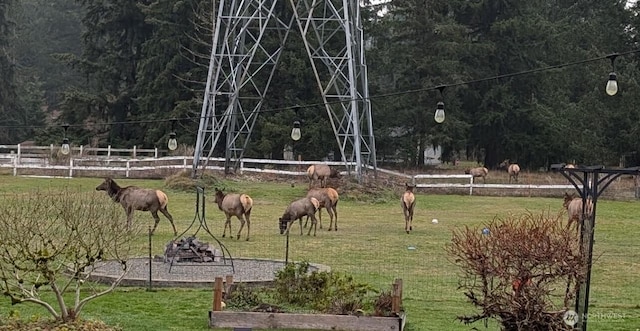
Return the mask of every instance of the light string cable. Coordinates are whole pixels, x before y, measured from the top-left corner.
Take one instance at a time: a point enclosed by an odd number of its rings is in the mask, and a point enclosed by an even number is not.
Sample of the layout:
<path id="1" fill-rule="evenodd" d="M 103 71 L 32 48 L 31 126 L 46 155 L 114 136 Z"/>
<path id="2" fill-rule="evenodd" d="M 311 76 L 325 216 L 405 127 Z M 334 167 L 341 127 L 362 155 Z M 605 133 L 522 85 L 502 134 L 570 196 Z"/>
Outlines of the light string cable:
<path id="1" fill-rule="evenodd" d="M 354 101 L 361 101 L 365 99 L 369 100 L 409 94 L 432 91 L 444 88 L 466 85 L 471 85 L 483 82 L 502 79 L 548 71 L 609 59 L 613 56 L 619 57 L 633 54 L 640 53 L 640 48 L 628 51 L 571 62 L 531 69 L 522 71 L 455 83 L 445 84 L 423 88 L 400 91 L 374 95 L 367 98 L 344 99 L 335 101 L 312 103 L 303 105 L 299 105 L 258 110 L 258 113 L 272 113 L 299 108 L 310 108 L 334 104 L 339 104 Z M 93 125 L 100 126 L 126 125 L 133 124 L 141 124 L 164 123 L 174 121 L 194 121 L 196 118 L 199 122 L 203 118 L 221 117 L 234 115 L 226 113 L 216 115 L 176 118 L 177 117 L 143 120 L 119 121 L 96 123 Z M 66 125 L 70 127 L 84 127 L 83 124 L 62 124 L 58 125 L 0 125 L 0 129 L 26 129 L 49 128 L 62 127 Z"/>

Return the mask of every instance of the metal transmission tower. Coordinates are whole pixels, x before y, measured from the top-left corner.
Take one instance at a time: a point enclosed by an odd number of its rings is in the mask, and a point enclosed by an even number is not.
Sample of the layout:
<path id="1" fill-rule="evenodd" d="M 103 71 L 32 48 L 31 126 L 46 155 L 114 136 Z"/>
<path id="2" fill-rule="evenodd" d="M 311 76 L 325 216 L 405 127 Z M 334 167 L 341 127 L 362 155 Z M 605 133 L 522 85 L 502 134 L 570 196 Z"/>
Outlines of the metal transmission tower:
<path id="1" fill-rule="evenodd" d="M 225 173 L 238 167 L 256 120 L 289 33 L 296 27 L 302 35 L 306 51 L 308 56 L 345 165 L 354 163 L 356 176 L 361 180 L 363 170 L 369 165 L 376 169 L 375 142 L 372 123 L 360 12 L 358 2 L 351 0 L 289 0 L 293 15 L 285 19 L 284 1 L 260 1 L 220 0 L 215 25 L 215 30 L 207 82 L 194 158 L 194 176 L 198 169 L 205 167 L 225 134 Z M 281 44 L 270 48 L 263 37 L 268 33 L 277 33 Z"/>

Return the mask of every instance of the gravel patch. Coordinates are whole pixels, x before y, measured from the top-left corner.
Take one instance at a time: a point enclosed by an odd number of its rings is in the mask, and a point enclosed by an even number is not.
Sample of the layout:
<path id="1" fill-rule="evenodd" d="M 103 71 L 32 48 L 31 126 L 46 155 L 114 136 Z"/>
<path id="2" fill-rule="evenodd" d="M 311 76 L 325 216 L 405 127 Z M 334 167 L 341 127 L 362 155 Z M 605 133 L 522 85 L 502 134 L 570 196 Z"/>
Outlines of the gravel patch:
<path id="1" fill-rule="evenodd" d="M 165 263 L 163 258 L 155 258 L 151 264 L 151 272 L 152 286 L 175 287 L 212 287 L 216 277 L 225 277 L 232 274 L 235 283 L 241 282 L 250 285 L 261 285 L 273 282 L 276 272 L 284 268 L 284 261 L 278 260 L 243 258 L 233 258 L 233 269 L 229 258 L 224 262 L 200 263 Z M 134 258 L 126 261 L 130 269 L 119 286 L 149 286 L 149 258 Z M 97 264 L 90 277 L 91 280 L 104 283 L 110 283 L 122 273 L 122 267 L 118 261 L 105 261 Z M 310 272 L 317 271 L 329 271 L 327 266 L 316 264 L 310 264 Z"/>

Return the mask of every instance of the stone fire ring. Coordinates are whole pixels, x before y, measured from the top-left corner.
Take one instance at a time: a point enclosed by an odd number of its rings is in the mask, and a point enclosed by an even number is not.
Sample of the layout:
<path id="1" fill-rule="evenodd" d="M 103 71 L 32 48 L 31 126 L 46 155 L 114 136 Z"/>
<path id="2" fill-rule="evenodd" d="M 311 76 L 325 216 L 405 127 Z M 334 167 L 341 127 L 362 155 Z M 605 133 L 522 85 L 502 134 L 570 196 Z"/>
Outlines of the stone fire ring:
<path id="1" fill-rule="evenodd" d="M 164 257 L 155 257 L 151 264 L 151 286 L 156 287 L 207 287 L 212 288 L 216 277 L 225 277 L 232 274 L 234 283 L 243 283 L 247 285 L 266 285 L 273 282 L 276 272 L 284 268 L 285 262 L 281 260 L 275 260 L 251 258 L 233 258 L 233 269 L 229 258 L 223 262 L 208 262 L 204 263 L 190 262 L 174 262 L 172 266 L 170 262 L 164 262 Z M 127 260 L 127 264 L 130 269 L 119 285 L 141 287 L 149 286 L 149 258 L 140 257 Z M 122 271 L 122 265 L 117 261 L 106 261 L 97 263 L 89 279 L 97 282 L 110 284 L 119 277 Z M 309 271 L 330 271 L 329 267 L 325 265 L 310 263 Z"/>

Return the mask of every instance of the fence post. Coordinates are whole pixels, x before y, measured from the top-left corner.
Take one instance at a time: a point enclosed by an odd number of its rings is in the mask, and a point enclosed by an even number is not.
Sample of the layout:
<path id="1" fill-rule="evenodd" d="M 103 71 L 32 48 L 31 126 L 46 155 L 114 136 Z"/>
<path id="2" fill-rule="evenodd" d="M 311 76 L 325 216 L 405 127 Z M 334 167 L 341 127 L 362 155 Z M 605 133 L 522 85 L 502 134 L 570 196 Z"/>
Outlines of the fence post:
<path id="1" fill-rule="evenodd" d="M 134 145 L 133 148 L 133 156 L 134 160 L 136 157 L 136 153 L 137 155 L 136 151 L 136 147 L 138 146 Z"/>
<path id="2" fill-rule="evenodd" d="M 13 175 L 16 176 L 17 176 L 17 170 L 18 162 L 17 162 L 18 160 L 17 155 L 13 155 Z"/>
<path id="3" fill-rule="evenodd" d="M 130 165 L 130 160 L 127 160 L 126 163 L 126 176 L 128 179 L 129 175 Z"/>
<path id="4" fill-rule="evenodd" d="M 154 147 L 154 158 L 158 158 L 158 148 L 156 147 Z"/>
<path id="5" fill-rule="evenodd" d="M 215 277 L 214 290 L 213 307 L 213 311 L 221 311 L 222 309 L 222 302 L 223 282 L 223 278 L 221 277 Z"/>
<path id="6" fill-rule="evenodd" d="M 21 163 L 21 144 L 18 144 L 17 147 L 17 155 L 18 163 Z"/>
<path id="7" fill-rule="evenodd" d="M 81 157 L 83 154 L 83 145 L 80 145 L 79 150 L 79 156 Z"/>
<path id="8" fill-rule="evenodd" d="M 470 193 L 468 194 L 472 195 L 473 191 L 473 176 L 471 176 L 470 181 Z"/>
<path id="9" fill-rule="evenodd" d="M 53 144 L 50 144 L 50 156 L 52 157 L 54 154 L 54 148 Z"/>
<path id="10" fill-rule="evenodd" d="M 111 156 L 111 145 L 108 145 L 107 152 L 107 158 L 110 158 Z"/>
<path id="11" fill-rule="evenodd" d="M 73 158 L 70 158 L 69 165 L 69 177 L 73 177 Z"/>

